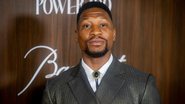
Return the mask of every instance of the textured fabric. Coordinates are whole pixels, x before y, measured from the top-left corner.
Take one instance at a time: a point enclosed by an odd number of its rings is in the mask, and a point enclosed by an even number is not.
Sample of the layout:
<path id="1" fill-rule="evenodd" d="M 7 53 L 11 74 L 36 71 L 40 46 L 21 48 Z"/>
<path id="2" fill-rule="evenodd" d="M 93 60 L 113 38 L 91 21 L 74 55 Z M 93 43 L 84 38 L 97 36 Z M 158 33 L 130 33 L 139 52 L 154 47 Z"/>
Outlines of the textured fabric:
<path id="1" fill-rule="evenodd" d="M 153 76 L 149 74 L 140 72 L 134 68 L 123 63 L 121 63 L 116 59 L 114 58 L 112 63 L 108 69 L 101 82 L 96 92 L 97 93 L 94 93 L 87 79 L 87 77 L 81 64 L 77 65 L 77 66 L 72 68 L 56 77 L 52 79 L 48 80 L 45 90 L 43 98 L 43 104 L 160 104 L 160 98 L 157 89 L 156 90 L 155 80 Z"/>
<path id="2" fill-rule="evenodd" d="M 94 78 L 92 74 L 94 71 L 94 70 L 89 67 L 83 60 L 82 58 L 81 63 L 81 64 L 83 68 L 84 69 L 88 80 L 94 92 L 96 91 L 96 83 Z M 101 81 L 101 80 L 105 74 L 107 72 L 108 68 L 112 62 L 113 60 L 113 58 L 112 53 L 109 59 L 98 71 L 100 72 L 100 76 L 98 80 L 98 85 Z"/>

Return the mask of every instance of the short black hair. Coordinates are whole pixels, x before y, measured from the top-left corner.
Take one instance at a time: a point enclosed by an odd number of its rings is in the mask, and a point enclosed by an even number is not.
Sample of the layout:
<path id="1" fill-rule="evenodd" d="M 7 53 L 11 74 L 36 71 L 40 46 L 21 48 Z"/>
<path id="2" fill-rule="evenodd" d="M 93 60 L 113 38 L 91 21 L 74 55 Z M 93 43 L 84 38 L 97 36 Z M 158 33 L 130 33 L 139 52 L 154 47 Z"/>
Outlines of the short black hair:
<path id="1" fill-rule="evenodd" d="M 77 24 L 78 24 L 80 17 L 83 12 L 88 9 L 93 8 L 95 7 L 100 8 L 106 11 L 108 14 L 111 20 L 112 20 L 112 15 L 110 10 L 104 3 L 95 1 L 90 1 L 92 2 L 88 2 L 82 5 L 82 8 L 81 6 L 77 15 Z"/>

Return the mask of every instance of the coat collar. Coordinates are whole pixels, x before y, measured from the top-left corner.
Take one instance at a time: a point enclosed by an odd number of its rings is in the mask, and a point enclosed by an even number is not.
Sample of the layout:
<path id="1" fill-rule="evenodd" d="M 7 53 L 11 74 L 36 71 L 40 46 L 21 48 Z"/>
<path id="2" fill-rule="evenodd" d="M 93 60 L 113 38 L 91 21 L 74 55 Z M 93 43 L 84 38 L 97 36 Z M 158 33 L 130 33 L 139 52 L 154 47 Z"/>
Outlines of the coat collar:
<path id="1" fill-rule="evenodd" d="M 85 74 L 84 69 L 83 70 L 81 64 L 79 64 L 74 70 L 71 75 L 74 78 L 68 82 L 70 89 L 71 87 L 72 92 L 76 98 L 79 104 L 98 104 L 95 95 L 88 82 L 88 80 Z"/>
<path id="2" fill-rule="evenodd" d="M 103 104 L 111 104 L 111 103 L 114 99 L 117 94 L 124 84 L 125 80 L 124 74 L 124 70 L 123 69 L 122 71 L 121 64 L 118 60 L 114 58 L 113 62 L 110 66 L 107 72 L 103 78 L 96 93 L 96 95 L 100 101 L 101 102 L 103 102 Z"/>
<path id="3" fill-rule="evenodd" d="M 84 71 L 82 69 L 81 65 L 79 64 L 77 70 L 74 72 L 76 73 L 74 77 L 69 83 L 69 85 L 74 95 L 77 99 L 79 103 L 80 104 L 99 104 L 99 103 L 103 104 L 107 104 L 111 103 L 114 99 L 114 98 L 124 84 L 125 80 L 124 75 L 124 70 L 121 70 L 124 68 L 120 68 L 121 66 L 120 62 L 114 57 L 112 64 L 111 64 L 101 82 L 98 89 L 97 90 L 95 94 L 94 93 L 91 88 L 89 84 L 86 76 Z"/>

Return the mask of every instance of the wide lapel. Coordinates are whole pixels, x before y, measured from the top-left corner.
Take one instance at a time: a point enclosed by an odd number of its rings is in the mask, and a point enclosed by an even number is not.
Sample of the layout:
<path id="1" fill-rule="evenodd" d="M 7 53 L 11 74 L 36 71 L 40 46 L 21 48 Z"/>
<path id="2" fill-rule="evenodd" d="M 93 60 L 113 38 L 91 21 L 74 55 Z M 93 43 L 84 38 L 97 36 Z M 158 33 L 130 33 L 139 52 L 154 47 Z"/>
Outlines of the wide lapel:
<path id="1" fill-rule="evenodd" d="M 118 61 L 118 60 L 114 58 L 112 63 L 106 73 L 102 80 L 96 93 L 97 98 L 98 98 L 101 103 L 102 104 L 109 104 L 113 101 L 114 97 L 118 93 L 120 89 L 123 85 L 125 81 L 124 74 L 124 70 L 121 70 L 120 65 L 121 65 Z"/>
<path id="2" fill-rule="evenodd" d="M 79 71 L 76 71 L 76 75 L 74 77 L 69 83 L 69 85 L 71 89 L 79 104 L 97 104 L 97 100 L 96 99 L 94 94 L 93 96 L 93 94 L 89 88 L 89 87 L 86 82 L 84 78 L 84 76 L 81 70 L 81 69 L 80 65 L 78 69 L 77 70 Z"/>

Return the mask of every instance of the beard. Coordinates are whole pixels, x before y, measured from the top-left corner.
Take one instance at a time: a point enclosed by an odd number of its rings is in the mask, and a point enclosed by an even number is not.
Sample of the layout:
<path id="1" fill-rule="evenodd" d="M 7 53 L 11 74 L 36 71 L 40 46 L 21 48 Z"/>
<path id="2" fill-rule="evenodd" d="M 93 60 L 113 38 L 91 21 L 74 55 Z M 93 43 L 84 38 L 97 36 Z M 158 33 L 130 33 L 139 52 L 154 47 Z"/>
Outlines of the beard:
<path id="1" fill-rule="evenodd" d="M 104 49 L 103 50 L 98 52 L 94 52 L 89 50 L 88 46 L 86 46 L 85 53 L 89 56 L 94 58 L 98 58 L 103 56 L 109 51 L 108 48 L 107 42 L 106 40 L 106 45 Z"/>

